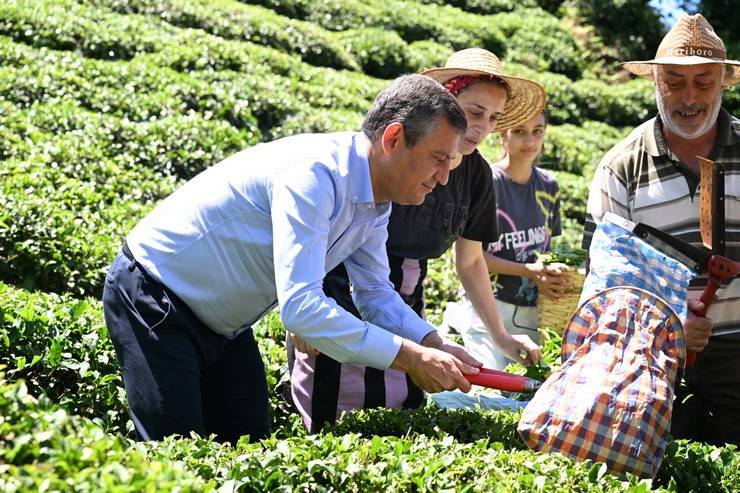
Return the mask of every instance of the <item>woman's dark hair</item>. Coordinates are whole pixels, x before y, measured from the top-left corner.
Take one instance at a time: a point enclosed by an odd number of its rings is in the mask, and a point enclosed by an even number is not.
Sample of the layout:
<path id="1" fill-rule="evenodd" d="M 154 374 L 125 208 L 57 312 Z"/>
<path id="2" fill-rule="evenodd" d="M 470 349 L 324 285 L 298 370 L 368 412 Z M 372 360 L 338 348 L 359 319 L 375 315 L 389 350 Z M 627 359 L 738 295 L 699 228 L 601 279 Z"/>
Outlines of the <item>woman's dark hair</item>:
<path id="1" fill-rule="evenodd" d="M 440 118 L 445 118 L 451 126 L 461 134 L 467 130 L 467 122 L 465 114 L 454 97 L 440 84 L 428 77 L 416 74 L 399 77 L 387 88 L 376 97 L 362 124 L 362 131 L 372 143 L 378 140 L 388 125 L 399 122 L 403 127 L 406 145 L 411 148 L 423 137 L 434 130 Z"/>

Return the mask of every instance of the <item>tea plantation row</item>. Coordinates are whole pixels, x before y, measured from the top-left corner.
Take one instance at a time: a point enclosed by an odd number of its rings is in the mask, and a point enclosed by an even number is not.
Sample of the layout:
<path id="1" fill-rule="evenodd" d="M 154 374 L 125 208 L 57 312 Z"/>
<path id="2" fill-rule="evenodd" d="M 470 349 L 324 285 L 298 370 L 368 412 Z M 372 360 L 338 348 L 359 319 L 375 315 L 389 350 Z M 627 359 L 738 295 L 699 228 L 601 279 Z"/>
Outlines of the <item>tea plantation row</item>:
<path id="1" fill-rule="evenodd" d="M 265 361 L 271 398 L 273 437 L 258 443 L 221 446 L 203 437 L 174 437 L 159 443 L 133 443 L 121 378 L 104 324 L 99 297 L 103 276 L 125 233 L 161 199 L 206 167 L 249 145 L 299 132 L 356 129 L 375 95 L 396 75 L 442 64 L 455 49 L 482 45 L 503 56 L 508 72 L 540 80 L 548 89 L 550 124 L 542 164 L 554 170 L 561 185 L 567 241 L 575 244 L 584 215 L 588 180 L 599 157 L 630 128 L 655 112 L 651 84 L 641 79 L 618 83 L 601 73 L 595 39 L 573 34 L 575 20 L 555 17 L 554 2 L 495 0 L 321 0 L 0 0 L 0 401 L 0 490 L 5 491 L 593 491 L 740 491 L 740 454 L 733 447 L 717 448 L 694 443 L 671 442 L 659 475 L 653 482 L 609 476 L 600 464 L 576 463 L 556 455 L 529 452 L 515 432 L 517 414 L 508 412 L 439 410 L 431 407 L 417 411 L 379 410 L 353 414 L 321 434 L 308 437 L 288 399 L 284 329 L 274 313 L 255 327 Z M 433 318 L 456 291 L 449 256 L 433 263 L 428 290 Z M 544 349 L 552 364 L 558 356 L 557 339 L 549 339 Z M 727 108 L 740 110 L 739 91 L 727 91 Z M 493 138 L 481 150 L 493 161 L 499 151 Z"/>

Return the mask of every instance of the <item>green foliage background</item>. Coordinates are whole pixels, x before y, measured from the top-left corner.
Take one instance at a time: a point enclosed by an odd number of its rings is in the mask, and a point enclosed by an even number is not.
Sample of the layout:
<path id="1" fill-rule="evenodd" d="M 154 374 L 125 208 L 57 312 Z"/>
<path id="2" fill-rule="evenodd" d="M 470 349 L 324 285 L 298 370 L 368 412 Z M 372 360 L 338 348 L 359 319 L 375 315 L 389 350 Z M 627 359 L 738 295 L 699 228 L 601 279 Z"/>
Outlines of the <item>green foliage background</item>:
<path id="1" fill-rule="evenodd" d="M 247 146 L 299 132 L 357 129 L 372 99 L 394 76 L 441 64 L 453 50 L 474 46 L 486 47 L 503 58 L 508 72 L 540 80 L 548 89 L 550 125 L 541 165 L 553 171 L 561 184 L 566 244 L 578 244 L 584 217 L 588 182 L 601 155 L 629 130 L 655 112 L 650 82 L 626 78 L 616 61 L 651 56 L 664 30 L 644 0 L 361 0 L 0 0 L 0 377 L 0 491 L 273 491 L 437 491 L 689 491 L 701 484 L 705 491 L 740 490 L 738 451 L 673 441 L 657 479 L 651 482 L 611 477 L 598 465 L 528 452 L 514 432 L 517 414 L 491 411 L 368 411 L 354 415 L 320 436 L 307 436 L 286 395 L 287 382 L 283 327 L 274 312 L 255 327 L 266 363 L 273 414 L 273 437 L 260 443 L 221 447 L 205 437 L 172 438 L 160 443 L 134 443 L 116 360 L 103 322 L 100 298 L 103 277 L 126 232 L 161 199 L 206 167 Z M 430 317 L 438 321 L 446 302 L 456 297 L 457 285 L 449 255 L 433 263 L 427 288 Z M 740 96 L 736 89 L 725 94 L 726 108 L 740 114 Z M 495 137 L 481 147 L 491 161 L 499 156 Z M 548 338 L 547 355 L 556 365 L 558 338 Z"/>

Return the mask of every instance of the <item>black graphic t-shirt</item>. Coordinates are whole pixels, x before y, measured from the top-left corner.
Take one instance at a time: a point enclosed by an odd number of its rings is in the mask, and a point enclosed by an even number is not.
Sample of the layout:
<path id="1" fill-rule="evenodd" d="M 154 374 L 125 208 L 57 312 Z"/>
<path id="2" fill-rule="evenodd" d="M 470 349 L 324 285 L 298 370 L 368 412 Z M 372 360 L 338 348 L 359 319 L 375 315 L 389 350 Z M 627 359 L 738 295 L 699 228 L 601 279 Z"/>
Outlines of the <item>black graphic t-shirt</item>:
<path id="1" fill-rule="evenodd" d="M 487 246 L 488 252 L 500 258 L 521 263 L 536 262 L 536 252 L 543 252 L 549 250 L 551 237 L 561 235 L 559 188 L 553 175 L 539 168 L 535 167 L 528 183 L 520 184 L 514 181 L 499 166 L 492 166 L 496 202 L 496 213 L 498 224 L 498 241 Z M 496 277 L 496 298 L 506 302 L 526 306 L 534 305 L 536 298 L 536 285 L 529 278 L 503 274 Z"/>
<path id="2" fill-rule="evenodd" d="M 394 205 L 389 219 L 387 249 L 389 256 L 416 259 L 427 259 L 439 257 L 460 237 L 475 241 L 487 242 L 494 241 L 497 237 L 494 188 L 492 186 L 492 175 L 490 166 L 480 152 L 476 151 L 463 158 L 459 166 L 450 173 L 448 183 L 444 186 L 437 186 L 426 197 L 424 202 L 417 206 Z"/>

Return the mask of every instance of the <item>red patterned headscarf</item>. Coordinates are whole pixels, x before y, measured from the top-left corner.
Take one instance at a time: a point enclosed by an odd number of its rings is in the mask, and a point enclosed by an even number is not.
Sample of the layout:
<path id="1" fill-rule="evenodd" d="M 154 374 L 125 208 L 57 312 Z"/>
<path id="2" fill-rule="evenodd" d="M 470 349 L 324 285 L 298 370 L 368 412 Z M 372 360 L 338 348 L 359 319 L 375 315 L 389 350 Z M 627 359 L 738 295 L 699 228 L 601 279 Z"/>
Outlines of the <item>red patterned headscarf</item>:
<path id="1" fill-rule="evenodd" d="M 443 83 L 443 85 L 451 94 L 456 96 L 462 89 L 483 80 L 488 80 L 501 81 L 500 78 L 493 75 L 461 75 L 452 78 Z"/>

